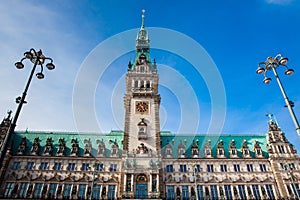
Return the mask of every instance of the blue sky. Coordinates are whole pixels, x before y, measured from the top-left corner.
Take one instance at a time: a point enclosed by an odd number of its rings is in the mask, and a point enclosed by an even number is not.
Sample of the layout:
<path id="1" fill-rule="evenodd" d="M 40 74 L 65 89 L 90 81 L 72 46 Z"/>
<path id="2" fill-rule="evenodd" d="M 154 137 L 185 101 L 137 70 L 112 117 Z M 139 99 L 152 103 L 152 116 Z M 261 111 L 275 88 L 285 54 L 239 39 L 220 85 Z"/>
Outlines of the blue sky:
<path id="1" fill-rule="evenodd" d="M 112 1 L 87 1 L 71 0 L 49 1 L 21 1 L 14 0 L 2 2 L 0 9 L 0 36 L 1 40 L 0 75 L 1 90 L 0 99 L 0 111 L 3 117 L 8 109 L 16 110 L 15 98 L 21 94 L 31 66 L 28 62 L 22 72 L 14 68 L 14 63 L 20 59 L 25 51 L 31 48 L 42 49 L 45 55 L 53 58 L 56 65 L 55 71 L 45 71 L 45 80 L 33 79 L 27 98 L 28 104 L 24 106 L 17 125 L 17 130 L 37 130 L 82 131 L 78 124 L 85 124 L 86 118 L 79 121 L 73 120 L 75 115 L 86 110 L 84 104 L 74 113 L 74 86 L 89 56 L 99 48 L 99 44 L 118 34 L 140 27 L 142 9 L 146 10 L 146 27 L 163 28 L 181 33 L 200 44 L 213 61 L 223 82 L 226 96 L 226 115 L 222 134 L 264 134 L 267 130 L 267 120 L 265 113 L 273 113 L 289 139 L 300 149 L 300 142 L 287 109 L 283 107 L 284 101 L 273 74 L 269 74 L 273 81 L 270 85 L 264 85 L 262 81 L 263 77 L 255 74 L 257 63 L 265 60 L 267 56 L 274 56 L 279 53 L 289 58 L 288 66 L 295 70 L 295 74 L 289 78 L 284 75 L 284 69 L 278 70 L 289 98 L 295 102 L 294 112 L 300 117 L 299 71 L 300 61 L 298 57 L 300 45 L 300 12 L 300 3 L 295 0 L 273 0 L 177 1 L 134 0 Z M 153 49 L 151 56 L 160 64 L 161 82 L 160 92 L 162 97 L 161 109 L 162 129 L 189 133 L 194 130 L 199 133 L 206 133 L 210 123 L 212 98 L 203 74 L 198 74 L 193 65 L 179 55 L 159 49 Z M 117 58 L 108 66 L 91 66 L 90 73 L 105 68 L 104 74 L 92 81 L 94 85 L 92 104 L 95 113 L 89 113 L 101 124 L 99 129 L 81 125 L 88 132 L 108 132 L 112 129 L 123 129 L 123 112 L 124 77 L 128 61 L 134 59 L 134 52 L 131 51 Z M 107 47 L 107 51 L 99 56 L 100 61 L 108 53 L 122 46 Z M 124 37 L 124 42 L 131 44 L 134 51 L 134 35 L 131 41 Z M 174 73 L 178 79 L 174 81 L 168 77 L 168 72 Z M 187 87 L 188 95 L 179 90 L 183 85 Z M 174 43 L 180 46 L 182 41 L 174 39 Z M 190 48 L 190 54 L 196 54 L 195 49 Z M 186 103 L 190 98 L 197 103 Z M 160 43 L 151 39 L 151 43 Z M 86 81 L 91 81 L 90 77 L 86 77 Z"/>

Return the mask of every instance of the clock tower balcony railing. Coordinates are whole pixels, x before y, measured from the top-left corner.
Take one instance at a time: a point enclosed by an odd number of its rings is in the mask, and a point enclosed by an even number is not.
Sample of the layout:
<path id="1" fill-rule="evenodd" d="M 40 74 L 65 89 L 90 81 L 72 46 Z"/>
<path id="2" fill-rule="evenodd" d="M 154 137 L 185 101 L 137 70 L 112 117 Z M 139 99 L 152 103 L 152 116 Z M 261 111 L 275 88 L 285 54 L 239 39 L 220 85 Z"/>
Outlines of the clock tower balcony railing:
<path id="1" fill-rule="evenodd" d="M 148 88 L 144 87 L 146 88 L 132 88 L 132 92 L 135 93 L 152 93 L 154 91 L 153 88 Z"/>

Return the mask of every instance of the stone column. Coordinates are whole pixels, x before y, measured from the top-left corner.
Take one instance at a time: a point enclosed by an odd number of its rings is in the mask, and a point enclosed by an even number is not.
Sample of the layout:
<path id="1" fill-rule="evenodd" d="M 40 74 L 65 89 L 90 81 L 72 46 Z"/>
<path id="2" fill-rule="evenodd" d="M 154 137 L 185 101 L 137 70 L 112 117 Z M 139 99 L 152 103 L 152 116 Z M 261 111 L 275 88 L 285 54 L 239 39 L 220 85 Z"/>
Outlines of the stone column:
<path id="1" fill-rule="evenodd" d="M 116 183 L 115 188 L 114 198 L 117 199 L 118 185 Z"/>
<path id="2" fill-rule="evenodd" d="M 149 188 L 148 191 L 151 192 L 152 192 L 152 174 L 150 174 L 149 184 Z"/>
<path id="3" fill-rule="evenodd" d="M 127 182 L 127 174 L 125 172 L 124 177 L 124 194 L 126 192 Z"/>
<path id="4" fill-rule="evenodd" d="M 134 177 L 134 174 L 131 174 L 131 192 L 134 192 L 133 187 L 133 183 L 134 179 L 133 181 Z"/>
<path id="5" fill-rule="evenodd" d="M 156 179 L 157 186 L 156 184 L 157 193 L 159 193 L 159 174 L 155 175 L 158 177 L 156 177 L 157 181 Z"/>

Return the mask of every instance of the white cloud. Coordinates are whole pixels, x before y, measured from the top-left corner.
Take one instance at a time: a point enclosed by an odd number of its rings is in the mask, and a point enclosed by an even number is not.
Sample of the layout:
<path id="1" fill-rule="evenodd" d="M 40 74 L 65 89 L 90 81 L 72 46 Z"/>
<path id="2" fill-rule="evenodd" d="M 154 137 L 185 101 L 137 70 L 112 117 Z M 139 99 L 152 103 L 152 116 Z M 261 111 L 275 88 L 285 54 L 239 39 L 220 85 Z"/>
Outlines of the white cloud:
<path id="1" fill-rule="evenodd" d="M 26 99 L 28 103 L 24 105 L 17 123 L 17 129 L 22 130 L 26 129 L 33 130 L 75 130 L 72 117 L 72 95 L 73 83 L 82 58 L 77 55 L 87 50 L 82 45 L 78 49 L 78 45 L 84 38 L 80 39 L 73 35 L 71 30 L 65 27 L 67 23 L 64 18 L 65 14 L 35 2 L 27 1 L 6 1 L 1 3 L 0 12 L 0 36 L 1 42 L 0 51 L 1 55 L 0 60 L 0 83 L 1 87 L 0 100 L 0 116 L 4 117 L 7 110 L 11 109 L 15 111 L 17 106 L 14 101 L 17 96 L 21 95 L 33 64 L 28 61 L 24 61 L 25 68 L 22 70 L 17 70 L 14 66 L 14 62 L 19 61 L 22 57 L 24 52 L 34 47 L 37 50 L 42 49 L 45 55 L 53 58 L 56 69 L 52 71 L 44 70 L 45 76 L 45 80 L 39 80 L 33 77 Z"/>

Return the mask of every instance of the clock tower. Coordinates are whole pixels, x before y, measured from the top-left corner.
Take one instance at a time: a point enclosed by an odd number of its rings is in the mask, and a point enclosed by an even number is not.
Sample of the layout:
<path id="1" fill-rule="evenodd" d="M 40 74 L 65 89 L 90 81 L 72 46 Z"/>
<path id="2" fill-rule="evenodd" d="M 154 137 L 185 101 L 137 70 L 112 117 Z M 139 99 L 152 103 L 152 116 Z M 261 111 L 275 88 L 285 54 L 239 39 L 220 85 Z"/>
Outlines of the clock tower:
<path id="1" fill-rule="evenodd" d="M 143 9 L 142 24 L 136 38 L 136 48 L 134 62 L 129 62 L 126 77 L 126 92 L 124 97 L 125 115 L 125 121 L 123 145 L 123 168 L 124 174 L 122 178 L 123 193 L 122 196 L 132 198 L 159 197 L 160 193 L 159 185 L 160 179 L 161 152 L 160 141 L 160 123 L 159 118 L 160 96 L 158 92 L 158 80 L 157 67 L 154 59 L 153 63 L 150 58 L 150 50 L 148 34 L 144 26 L 144 11 Z"/>
<path id="2" fill-rule="evenodd" d="M 148 34 L 144 26 L 144 13 L 142 16 L 142 25 L 138 33 L 136 40 L 136 49 L 134 63 L 129 62 L 128 67 L 128 71 L 126 75 L 126 93 L 124 97 L 125 115 L 124 144 L 124 151 L 129 152 L 136 151 L 139 146 L 143 143 L 144 147 L 156 155 L 160 154 L 160 129 L 159 116 L 160 96 L 158 93 L 158 75 L 155 60 L 154 60 L 153 64 L 150 58 L 150 50 Z"/>

